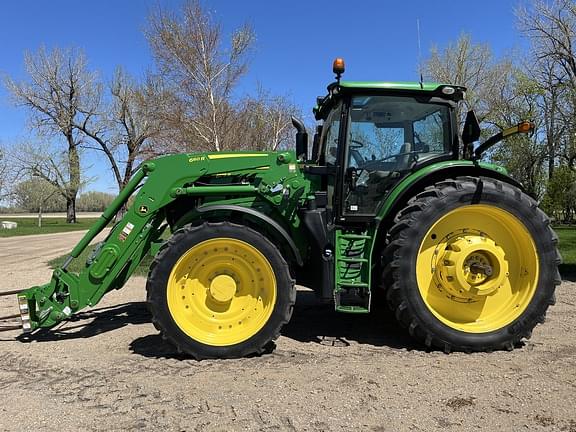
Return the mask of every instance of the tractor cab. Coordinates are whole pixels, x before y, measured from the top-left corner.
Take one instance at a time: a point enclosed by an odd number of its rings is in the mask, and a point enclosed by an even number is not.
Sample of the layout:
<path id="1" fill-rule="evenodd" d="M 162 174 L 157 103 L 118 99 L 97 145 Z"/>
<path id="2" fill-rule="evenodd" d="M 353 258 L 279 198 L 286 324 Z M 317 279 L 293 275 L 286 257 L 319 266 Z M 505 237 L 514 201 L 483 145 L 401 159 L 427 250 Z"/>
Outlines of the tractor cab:
<path id="1" fill-rule="evenodd" d="M 304 174 L 315 182 L 314 198 L 302 212 L 304 222 L 322 257 L 321 262 L 312 264 L 313 268 L 323 268 L 313 286 L 321 287 L 320 298 L 334 299 L 336 311 L 362 313 L 370 310 L 372 275 L 380 273 L 379 266 L 389 259 L 387 239 L 394 230 L 397 219 L 414 203 L 416 198 L 435 193 L 429 190 L 447 180 L 467 177 L 492 178 L 521 188 L 502 168 L 479 160 L 483 152 L 506 136 L 532 130 L 532 123 L 524 122 L 503 131 L 485 141 L 474 150 L 474 143 L 480 138 L 480 127 L 473 111 L 468 111 L 461 136 L 458 121 L 458 103 L 464 99 L 466 89 L 462 86 L 436 83 L 410 82 L 368 82 L 340 81 L 345 66 L 341 59 L 336 59 L 333 68 L 337 80 L 328 86 L 328 95 L 318 98 L 314 113 L 318 122 L 310 161 L 303 165 Z M 298 131 L 296 151 L 301 162 L 305 151 L 302 125 L 297 124 Z M 450 236 L 451 230 L 443 226 L 440 237 Z M 435 265 L 427 270 L 432 275 L 439 267 Z M 433 233 L 433 244 L 440 234 Z"/>
<path id="2" fill-rule="evenodd" d="M 395 184 L 412 172 L 430 164 L 458 158 L 459 150 L 458 127 L 455 113 L 457 104 L 464 96 L 465 87 L 432 83 L 339 81 L 340 75 L 343 71 L 343 63 L 335 62 L 334 70 L 338 81 L 328 86 L 328 95 L 318 98 L 314 113 L 320 124 L 317 128 L 311 160 L 320 167 L 326 167 L 327 176 L 326 183 L 328 203 L 332 203 L 334 213 L 341 222 L 366 221 L 373 220 L 384 197 Z"/>

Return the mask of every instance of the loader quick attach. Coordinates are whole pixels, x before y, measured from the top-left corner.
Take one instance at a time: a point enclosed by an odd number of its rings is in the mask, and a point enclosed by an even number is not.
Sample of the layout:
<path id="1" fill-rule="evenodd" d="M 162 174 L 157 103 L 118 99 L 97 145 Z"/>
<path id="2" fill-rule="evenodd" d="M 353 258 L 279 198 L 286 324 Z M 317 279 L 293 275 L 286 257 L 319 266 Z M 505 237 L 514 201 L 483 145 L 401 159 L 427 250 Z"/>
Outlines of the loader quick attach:
<path id="1" fill-rule="evenodd" d="M 557 240 L 544 213 L 503 168 L 480 161 L 483 152 L 507 136 L 533 131 L 531 122 L 522 122 L 495 135 L 474 149 L 481 132 L 473 111 L 469 112 L 461 134 L 455 109 L 466 91 L 460 86 L 430 83 L 360 82 L 339 81 L 345 66 L 340 58 L 334 64 L 337 81 L 329 85 L 327 95 L 318 98 L 314 111 L 318 124 L 309 157 L 307 131 L 296 118 L 296 151 L 260 152 L 227 152 L 169 155 L 145 162 L 102 216 L 75 247 L 63 266 L 55 270 L 48 284 L 2 294 L 17 295 L 20 313 L 5 319 L 20 317 L 23 332 L 51 327 L 99 301 L 108 291 L 121 288 L 147 255 L 154 256 L 147 282 L 147 300 L 155 327 L 180 351 L 196 358 L 229 358 L 261 353 L 272 348 L 284 324 L 289 321 L 296 298 L 295 282 L 314 288 L 319 300 L 333 302 L 336 312 L 385 314 L 390 312 L 423 346 L 450 351 L 485 351 L 514 348 L 544 317 L 559 282 Z M 113 219 L 132 196 L 133 201 L 125 215 L 95 249 L 78 275 L 67 267 Z"/>

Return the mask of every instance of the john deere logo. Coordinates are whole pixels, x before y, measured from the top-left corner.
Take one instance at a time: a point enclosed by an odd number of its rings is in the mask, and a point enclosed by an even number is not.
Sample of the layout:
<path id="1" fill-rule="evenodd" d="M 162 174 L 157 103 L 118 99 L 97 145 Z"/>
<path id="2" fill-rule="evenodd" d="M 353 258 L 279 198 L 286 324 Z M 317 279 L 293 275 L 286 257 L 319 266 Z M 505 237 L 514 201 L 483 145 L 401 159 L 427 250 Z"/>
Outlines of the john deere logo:
<path id="1" fill-rule="evenodd" d="M 143 205 L 139 207 L 139 212 L 142 214 L 146 214 L 148 211 L 148 207 Z"/>

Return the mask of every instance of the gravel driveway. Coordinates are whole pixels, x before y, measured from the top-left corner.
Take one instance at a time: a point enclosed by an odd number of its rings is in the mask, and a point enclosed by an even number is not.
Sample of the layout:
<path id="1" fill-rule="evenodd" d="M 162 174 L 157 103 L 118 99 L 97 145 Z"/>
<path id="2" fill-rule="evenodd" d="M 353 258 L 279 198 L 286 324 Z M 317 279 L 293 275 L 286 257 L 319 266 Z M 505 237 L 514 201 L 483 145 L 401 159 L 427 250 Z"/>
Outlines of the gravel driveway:
<path id="1" fill-rule="evenodd" d="M 271 354 L 249 359 L 198 362 L 181 358 L 161 338 L 150 323 L 145 304 L 144 278 L 133 278 L 123 290 L 112 292 L 97 306 L 64 323 L 51 332 L 36 334 L 31 341 L 18 340 L 18 331 L 0 333 L 0 430 L 11 431 L 94 430 L 237 431 L 429 431 L 433 430 L 548 431 L 576 432 L 576 299 L 574 282 L 566 281 L 558 288 L 557 305 L 550 310 L 546 324 L 536 328 L 532 339 L 516 351 L 475 354 L 425 352 L 386 317 L 335 314 L 330 307 L 316 305 L 312 292 L 300 288 L 293 318 L 277 342 L 277 349 Z M 68 251 L 83 233 L 72 233 L 0 239 L 0 291 L 27 287 L 49 281 L 50 273 L 44 262 Z M 0 316 L 16 310 L 15 297 L 0 298 Z"/>

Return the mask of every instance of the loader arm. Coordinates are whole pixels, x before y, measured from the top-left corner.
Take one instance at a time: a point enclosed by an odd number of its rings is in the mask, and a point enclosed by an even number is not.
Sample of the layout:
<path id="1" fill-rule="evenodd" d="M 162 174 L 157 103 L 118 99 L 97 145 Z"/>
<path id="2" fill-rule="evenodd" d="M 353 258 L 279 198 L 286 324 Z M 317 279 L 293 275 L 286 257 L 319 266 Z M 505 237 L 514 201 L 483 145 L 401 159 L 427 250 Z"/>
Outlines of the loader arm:
<path id="1" fill-rule="evenodd" d="M 109 290 L 121 288 L 148 253 L 154 254 L 160 247 L 162 234 L 167 225 L 161 225 L 165 221 L 167 205 L 184 196 L 197 196 L 206 197 L 255 195 L 271 188 L 260 178 L 257 185 L 248 183 L 204 186 L 195 183 L 200 177 L 230 171 L 252 170 L 276 164 L 275 175 L 289 170 L 279 162 L 275 153 L 260 153 L 244 157 L 232 156 L 228 159 L 220 155 L 194 155 L 184 154 L 162 157 L 143 164 L 127 185 L 70 253 L 62 267 L 55 269 L 49 283 L 17 292 L 23 331 L 29 332 L 41 327 L 51 327 L 86 307 L 96 305 Z M 112 229 L 104 241 L 98 245 L 80 273 L 76 274 L 67 270 L 69 263 L 80 256 L 90 243 L 111 221 L 132 195 L 135 199 L 123 217 Z"/>
<path id="2" fill-rule="evenodd" d="M 49 283 L 22 291 L 18 295 L 23 331 L 28 332 L 41 327 L 51 327 L 87 306 L 95 305 L 107 291 L 114 287 L 120 287 L 129 277 L 149 250 L 151 245 L 159 236 L 158 228 L 164 217 L 162 209 L 149 204 L 141 204 L 148 195 L 149 187 L 142 186 L 133 206 L 128 210 L 120 222 L 114 226 L 105 240 L 95 250 L 93 256 L 78 275 L 67 270 L 69 263 L 83 252 L 94 238 L 106 227 L 146 177 L 150 176 L 155 171 L 155 164 L 151 162 L 143 165 L 135 174 L 132 179 L 70 253 L 62 267 L 55 269 Z M 149 210 L 139 212 L 138 206 L 146 206 Z"/>

